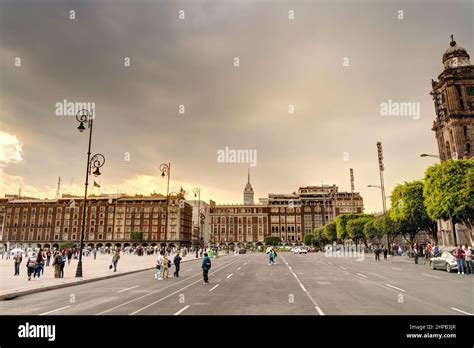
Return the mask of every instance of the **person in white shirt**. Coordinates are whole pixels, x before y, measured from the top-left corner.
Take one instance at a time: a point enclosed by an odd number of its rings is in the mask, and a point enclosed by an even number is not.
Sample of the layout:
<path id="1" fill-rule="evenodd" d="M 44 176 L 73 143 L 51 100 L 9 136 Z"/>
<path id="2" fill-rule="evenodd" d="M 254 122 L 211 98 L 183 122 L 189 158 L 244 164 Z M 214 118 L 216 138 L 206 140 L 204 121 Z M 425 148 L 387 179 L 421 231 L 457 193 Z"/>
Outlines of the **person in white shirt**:
<path id="1" fill-rule="evenodd" d="M 157 259 L 157 262 L 156 267 L 157 271 L 155 275 L 155 278 L 159 280 L 163 280 L 164 264 L 164 258 L 162 253 L 160 253 Z"/>

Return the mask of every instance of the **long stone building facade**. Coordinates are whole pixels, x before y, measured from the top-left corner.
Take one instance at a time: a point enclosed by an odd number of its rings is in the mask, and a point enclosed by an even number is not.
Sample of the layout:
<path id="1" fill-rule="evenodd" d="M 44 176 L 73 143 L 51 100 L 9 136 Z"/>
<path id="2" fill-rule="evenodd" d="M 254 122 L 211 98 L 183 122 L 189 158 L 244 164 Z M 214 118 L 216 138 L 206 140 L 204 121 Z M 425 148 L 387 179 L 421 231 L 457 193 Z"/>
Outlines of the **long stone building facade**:
<path id="1" fill-rule="evenodd" d="M 159 195 L 150 196 L 89 196 L 87 201 L 84 240 L 84 245 L 93 247 L 98 246 L 126 247 L 135 245 L 152 246 L 165 243 L 169 245 L 190 245 L 192 238 L 192 206 L 180 197 L 170 197 L 168 208 L 168 220 L 166 219 L 167 209 L 167 198 Z M 83 202 L 81 198 L 66 195 L 59 199 L 0 199 L 1 240 L 4 248 L 10 248 L 10 245 L 28 245 L 32 247 L 56 247 L 65 242 L 74 242 L 79 245 L 82 224 Z M 141 239 L 133 239 L 132 232 L 141 232 Z M 168 221 L 168 229 L 166 230 L 166 221 Z"/>
<path id="2" fill-rule="evenodd" d="M 263 244 L 265 237 L 270 236 L 278 237 L 285 244 L 301 244 L 304 240 L 304 235 L 311 232 L 316 228 L 331 222 L 340 214 L 355 213 L 364 213 L 363 200 L 359 193 L 339 192 L 337 185 L 314 186 L 300 187 L 297 192 L 289 194 L 279 194 L 269 193 L 268 198 L 260 199 L 260 204 L 213 204 L 210 208 L 210 243 L 243 245 L 248 244 Z"/>

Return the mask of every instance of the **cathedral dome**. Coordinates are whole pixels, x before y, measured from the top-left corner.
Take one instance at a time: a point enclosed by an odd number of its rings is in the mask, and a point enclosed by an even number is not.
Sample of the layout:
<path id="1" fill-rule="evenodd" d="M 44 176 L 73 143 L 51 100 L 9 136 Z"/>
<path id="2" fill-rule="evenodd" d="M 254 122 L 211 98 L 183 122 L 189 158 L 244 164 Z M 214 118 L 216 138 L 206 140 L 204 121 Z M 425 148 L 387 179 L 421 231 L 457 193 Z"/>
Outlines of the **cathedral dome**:
<path id="1" fill-rule="evenodd" d="M 470 57 L 465 48 L 458 46 L 452 35 L 451 34 L 451 39 L 450 46 L 443 55 L 442 61 L 445 67 L 455 67 L 460 66 L 469 65 L 469 59 Z"/>

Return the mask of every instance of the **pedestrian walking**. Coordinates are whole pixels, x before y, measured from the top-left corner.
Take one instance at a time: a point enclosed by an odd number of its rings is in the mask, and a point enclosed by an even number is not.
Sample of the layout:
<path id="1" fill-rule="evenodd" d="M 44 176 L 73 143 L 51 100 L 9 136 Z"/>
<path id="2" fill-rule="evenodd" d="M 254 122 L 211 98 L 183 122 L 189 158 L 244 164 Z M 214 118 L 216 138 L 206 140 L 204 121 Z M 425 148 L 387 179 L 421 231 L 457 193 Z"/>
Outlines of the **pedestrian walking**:
<path id="1" fill-rule="evenodd" d="M 465 273 L 468 274 L 473 274 L 472 270 L 472 250 L 466 243 L 465 245 L 464 252 L 465 269 Z"/>
<path id="2" fill-rule="evenodd" d="M 384 260 L 388 260 L 388 250 L 387 246 L 384 245 L 383 251 L 384 259 Z"/>
<path id="3" fill-rule="evenodd" d="M 415 243 L 413 246 L 413 250 L 414 260 L 415 264 L 418 264 L 418 260 L 419 254 L 418 245 Z"/>
<path id="4" fill-rule="evenodd" d="M 165 252 L 163 263 L 163 270 L 164 268 L 163 274 L 163 278 L 165 279 L 169 277 L 169 269 L 171 261 L 166 253 Z"/>
<path id="5" fill-rule="evenodd" d="M 204 253 L 204 258 L 203 256 L 201 267 L 203 271 L 203 278 L 204 284 L 208 284 L 209 282 L 208 273 L 212 265 L 211 262 L 210 258 L 209 258 L 207 253 Z"/>
<path id="6" fill-rule="evenodd" d="M 59 252 L 57 252 L 54 256 L 52 264 L 54 268 L 54 277 L 56 278 L 60 278 L 61 276 L 61 266 L 62 262 L 63 262 L 61 253 Z"/>
<path id="7" fill-rule="evenodd" d="M 36 263 L 33 277 L 34 279 L 37 275 L 39 279 L 43 269 L 44 259 L 43 254 L 41 249 L 40 249 L 37 256 L 36 261 Z"/>
<path id="8" fill-rule="evenodd" d="M 179 277 L 180 265 L 180 263 L 182 259 L 180 256 L 179 251 L 174 258 L 173 262 L 175 267 L 174 276 L 175 277 Z"/>
<path id="9" fill-rule="evenodd" d="M 97 250 L 95 247 L 93 250 L 94 261 L 96 259 L 97 251 Z"/>
<path id="10" fill-rule="evenodd" d="M 113 257 L 112 258 L 112 263 L 114 270 L 115 273 L 117 270 L 117 265 L 120 258 L 120 254 L 119 250 L 116 250 L 114 253 Z"/>
<path id="11" fill-rule="evenodd" d="M 13 259 L 14 259 L 15 274 L 14 274 L 15 276 L 20 275 L 20 265 L 22 261 L 22 256 L 21 252 L 17 252 Z"/>
<path id="12" fill-rule="evenodd" d="M 51 252 L 48 248 L 48 251 L 46 253 L 46 266 L 49 266 L 50 264 L 51 256 Z"/>
<path id="13" fill-rule="evenodd" d="M 73 252 L 70 248 L 67 253 L 68 266 L 70 264 L 73 254 Z"/>
<path id="14" fill-rule="evenodd" d="M 457 248 L 454 252 L 454 254 L 456 261 L 457 266 L 458 274 L 464 274 L 464 260 L 465 252 L 459 244 Z"/>
<path id="15" fill-rule="evenodd" d="M 163 280 L 163 276 L 164 268 L 163 266 L 164 262 L 164 258 L 162 252 L 160 252 L 157 259 L 156 267 L 157 271 L 155 275 L 155 278 L 159 280 Z"/>
<path id="16" fill-rule="evenodd" d="M 273 249 L 270 249 L 268 252 L 269 261 L 269 265 L 272 265 L 274 262 L 274 258 Z"/>
<path id="17" fill-rule="evenodd" d="M 66 263 L 66 259 L 65 255 L 61 252 L 60 253 L 61 257 L 60 270 L 60 278 L 64 278 L 64 268 Z"/>
<path id="18" fill-rule="evenodd" d="M 32 280 L 31 279 L 32 274 L 35 272 L 36 262 L 36 256 L 33 252 L 32 256 L 29 257 L 26 264 L 27 270 L 28 281 Z"/>
<path id="19" fill-rule="evenodd" d="M 275 249 L 272 249 L 273 257 L 273 264 L 276 264 L 276 260 L 278 255 Z"/>
<path id="20" fill-rule="evenodd" d="M 375 259 L 376 261 L 380 261 L 380 257 L 381 249 L 379 245 L 377 245 L 374 251 L 375 255 Z"/>

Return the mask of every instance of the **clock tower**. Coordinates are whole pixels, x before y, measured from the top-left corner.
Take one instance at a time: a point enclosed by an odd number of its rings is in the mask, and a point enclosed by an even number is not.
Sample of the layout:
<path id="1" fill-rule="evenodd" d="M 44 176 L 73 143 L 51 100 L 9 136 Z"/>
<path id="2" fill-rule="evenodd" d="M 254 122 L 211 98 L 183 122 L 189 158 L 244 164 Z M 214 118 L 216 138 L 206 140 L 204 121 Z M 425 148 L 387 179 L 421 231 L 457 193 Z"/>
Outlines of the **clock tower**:
<path id="1" fill-rule="evenodd" d="M 452 159 L 461 159 L 472 158 L 474 154 L 474 66 L 470 64 L 470 57 L 466 50 L 462 47 L 458 46 L 452 34 L 450 46 L 444 53 L 442 59 L 444 69 L 438 77 L 438 81 L 432 80 L 432 89 L 431 94 L 434 101 L 436 116 L 432 129 L 435 133 L 438 145 L 439 154 L 441 161 Z"/>

